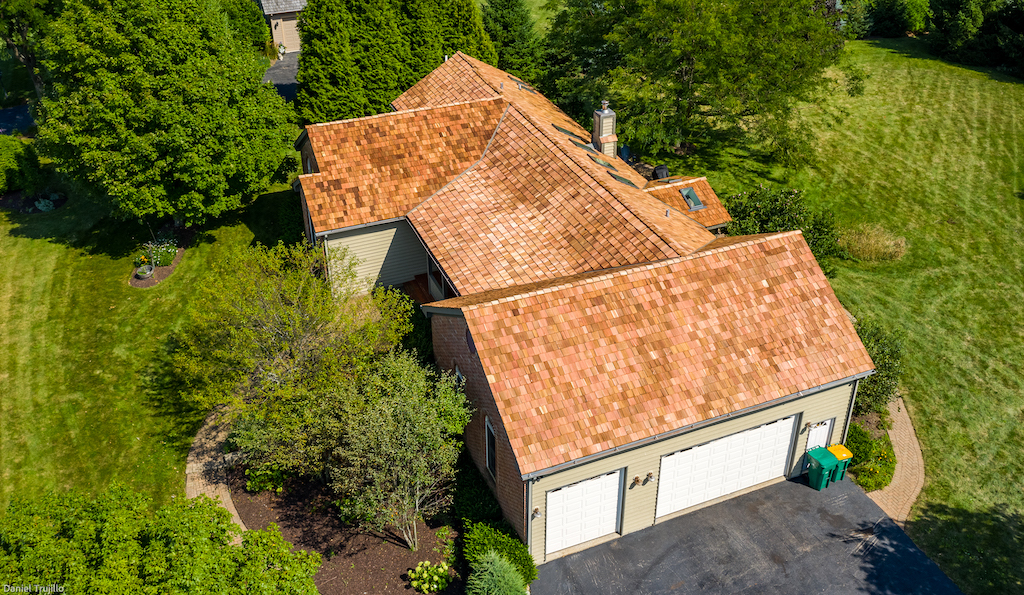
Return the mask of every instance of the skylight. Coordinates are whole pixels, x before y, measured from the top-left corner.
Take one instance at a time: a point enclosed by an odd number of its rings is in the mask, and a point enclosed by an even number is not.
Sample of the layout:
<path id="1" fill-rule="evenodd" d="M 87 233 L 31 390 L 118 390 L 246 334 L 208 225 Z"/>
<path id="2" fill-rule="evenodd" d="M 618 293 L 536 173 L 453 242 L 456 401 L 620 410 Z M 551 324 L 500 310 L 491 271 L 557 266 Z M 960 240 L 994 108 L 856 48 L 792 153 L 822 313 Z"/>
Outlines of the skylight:
<path id="1" fill-rule="evenodd" d="M 703 209 L 705 206 L 692 188 L 685 188 L 680 190 L 680 193 L 691 211 Z"/>
<path id="2" fill-rule="evenodd" d="M 613 178 L 622 183 L 630 186 L 635 188 L 639 188 L 629 180 L 613 173 L 609 172 L 609 173 Z"/>
<path id="3" fill-rule="evenodd" d="M 597 151 L 591 147 L 585 144 L 578 142 L 574 140 L 570 139 L 572 143 L 578 147 L 587 151 L 593 153 L 597 154 Z"/>
<path id="4" fill-rule="evenodd" d="M 577 134 L 567 129 L 554 124 L 551 125 L 560 132 L 576 139 L 585 140 L 585 139 Z"/>
<path id="5" fill-rule="evenodd" d="M 618 171 L 611 163 L 593 155 L 588 156 L 595 162 L 614 171 Z M 595 153 L 597 151 L 592 151 Z"/>

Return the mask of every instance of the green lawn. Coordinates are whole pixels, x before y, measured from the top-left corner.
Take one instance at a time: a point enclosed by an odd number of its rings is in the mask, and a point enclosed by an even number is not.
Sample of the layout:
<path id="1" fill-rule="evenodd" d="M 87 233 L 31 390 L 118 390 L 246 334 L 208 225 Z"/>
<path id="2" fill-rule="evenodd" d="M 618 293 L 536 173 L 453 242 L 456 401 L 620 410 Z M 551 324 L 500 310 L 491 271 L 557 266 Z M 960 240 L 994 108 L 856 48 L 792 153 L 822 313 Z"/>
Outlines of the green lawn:
<path id="1" fill-rule="evenodd" d="M 908 370 L 905 380 L 906 400 L 922 445 L 926 468 L 926 486 L 912 514 L 911 537 L 968 593 L 1024 593 L 1024 192 L 1024 82 L 994 72 L 969 69 L 939 61 L 924 53 L 922 42 L 908 39 L 850 43 L 852 58 L 870 73 L 864 97 L 836 96 L 825 110 L 830 113 L 849 112 L 844 124 L 834 125 L 816 109 L 806 113 L 817 129 L 817 164 L 788 171 L 769 164 L 758 152 L 722 141 L 689 158 L 663 158 L 674 174 L 705 174 L 723 196 L 764 182 L 804 189 L 812 202 L 832 208 L 843 226 L 870 221 L 907 238 L 910 250 L 902 261 L 892 264 L 844 264 L 832 285 L 847 307 L 907 330 Z"/>
<path id="2" fill-rule="evenodd" d="M 162 364 L 170 331 L 180 325 L 190 293 L 218 255 L 231 246 L 249 244 L 255 237 L 265 242 L 275 241 L 282 230 L 295 231 L 288 221 L 301 225 L 295 197 L 290 191 L 262 197 L 248 212 L 213 225 L 199 237 L 171 277 L 152 289 L 134 289 L 127 284 L 132 270 L 131 251 L 149 235 L 143 226 L 103 218 L 101 209 L 77 198 L 52 213 L 27 215 L 0 212 L 0 503 L 2 511 L 13 495 L 31 496 L 49 488 L 77 488 L 95 492 L 117 479 L 153 496 L 155 507 L 184 492 L 184 465 L 190 442 L 203 416 L 177 398 Z"/>

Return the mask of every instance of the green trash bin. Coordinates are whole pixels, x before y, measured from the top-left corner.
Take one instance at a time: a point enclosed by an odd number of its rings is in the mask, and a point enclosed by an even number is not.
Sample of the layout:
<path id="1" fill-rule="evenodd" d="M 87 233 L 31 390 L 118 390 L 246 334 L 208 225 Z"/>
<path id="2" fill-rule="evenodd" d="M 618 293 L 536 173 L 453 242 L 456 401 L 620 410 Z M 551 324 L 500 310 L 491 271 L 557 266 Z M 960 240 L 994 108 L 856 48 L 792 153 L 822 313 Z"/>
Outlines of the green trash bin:
<path id="1" fill-rule="evenodd" d="M 846 471 L 850 464 L 852 459 L 852 452 L 847 449 L 843 444 L 837 444 L 827 448 L 836 458 L 838 462 L 837 467 L 833 475 L 832 482 L 837 482 L 844 479 Z"/>
<path id="2" fill-rule="evenodd" d="M 838 465 L 838 459 L 830 452 L 826 448 L 818 447 L 808 452 L 807 454 L 810 464 L 808 474 L 810 486 L 819 491 L 826 488 L 831 480 L 834 472 Z"/>

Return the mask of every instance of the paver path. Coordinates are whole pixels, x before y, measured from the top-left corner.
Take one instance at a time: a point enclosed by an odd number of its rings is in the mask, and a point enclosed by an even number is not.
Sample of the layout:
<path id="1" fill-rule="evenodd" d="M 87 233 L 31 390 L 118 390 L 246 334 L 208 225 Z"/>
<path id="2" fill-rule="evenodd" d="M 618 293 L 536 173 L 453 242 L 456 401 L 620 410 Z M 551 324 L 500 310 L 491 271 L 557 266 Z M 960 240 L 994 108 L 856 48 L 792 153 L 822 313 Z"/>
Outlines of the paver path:
<path id="1" fill-rule="evenodd" d="M 229 425 L 221 423 L 219 410 L 214 410 L 207 418 L 195 437 L 187 459 L 186 472 L 186 497 L 191 498 L 204 494 L 220 502 L 231 514 L 234 522 L 245 532 L 246 528 L 233 504 L 227 484 L 225 468 L 232 463 L 223 453 L 223 446 L 229 432 Z M 234 540 L 232 544 L 241 545 L 240 533 Z"/>
<path id="2" fill-rule="evenodd" d="M 912 507 L 924 485 L 924 470 L 923 459 L 916 434 L 902 397 L 888 405 L 892 423 L 889 434 L 897 461 L 892 482 L 886 487 L 868 494 L 882 510 L 903 529 Z"/>

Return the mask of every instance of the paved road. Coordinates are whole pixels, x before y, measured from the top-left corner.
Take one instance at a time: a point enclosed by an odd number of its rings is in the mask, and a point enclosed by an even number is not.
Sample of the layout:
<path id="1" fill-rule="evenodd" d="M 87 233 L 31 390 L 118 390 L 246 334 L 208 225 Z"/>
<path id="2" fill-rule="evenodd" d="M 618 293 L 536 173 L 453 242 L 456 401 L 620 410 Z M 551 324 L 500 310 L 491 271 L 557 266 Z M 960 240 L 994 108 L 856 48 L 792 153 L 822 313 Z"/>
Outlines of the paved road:
<path id="1" fill-rule="evenodd" d="M 265 73 L 263 81 L 271 83 L 277 88 L 279 94 L 287 100 L 292 102 L 295 98 L 297 89 L 296 77 L 298 68 L 299 51 L 285 54 L 284 58 L 274 63 Z"/>
<path id="2" fill-rule="evenodd" d="M 710 593 L 745 593 L 761 595 L 789 593 L 958 594 L 959 590 L 860 488 L 847 479 L 819 493 L 800 482 L 781 482 L 540 566 L 538 579 L 531 585 L 532 595 L 618 595 Z"/>

